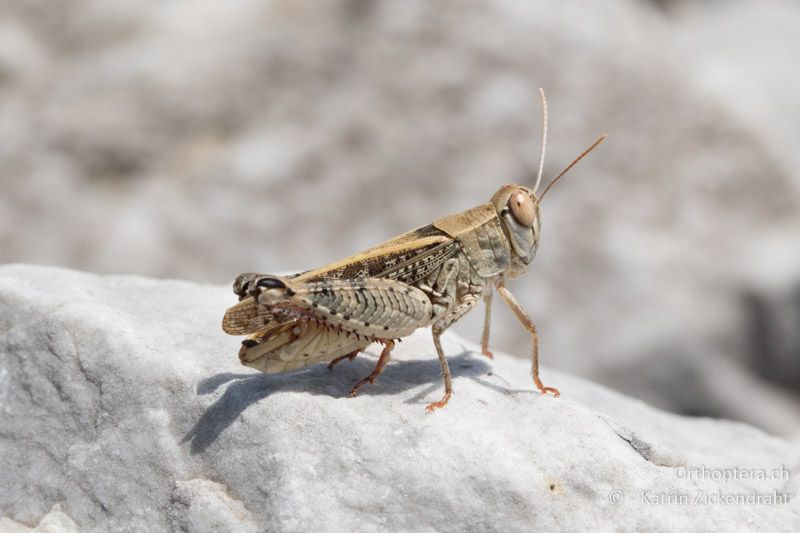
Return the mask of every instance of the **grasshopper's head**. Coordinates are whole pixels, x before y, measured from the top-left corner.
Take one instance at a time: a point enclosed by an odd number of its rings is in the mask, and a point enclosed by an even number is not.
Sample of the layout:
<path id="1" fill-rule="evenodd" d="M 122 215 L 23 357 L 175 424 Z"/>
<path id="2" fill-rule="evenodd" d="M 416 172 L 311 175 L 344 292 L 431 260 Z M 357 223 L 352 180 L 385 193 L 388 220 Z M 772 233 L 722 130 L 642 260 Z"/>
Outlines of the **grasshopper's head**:
<path id="1" fill-rule="evenodd" d="M 540 230 L 540 203 L 550 188 L 578 162 L 605 139 L 605 134 L 600 137 L 560 173 L 548 183 L 541 195 L 536 195 L 541 182 L 545 153 L 547 134 L 547 104 L 544 91 L 540 89 L 542 108 L 542 135 L 538 175 L 533 189 L 514 184 L 502 186 L 493 196 L 491 202 L 497 213 L 505 235 L 511 245 L 512 252 L 509 276 L 514 277 L 522 274 L 535 255 L 539 240 Z"/>
<path id="2" fill-rule="evenodd" d="M 514 184 L 502 186 L 493 196 L 491 202 L 496 211 L 505 235 L 511 245 L 512 257 L 512 266 L 509 274 L 513 277 L 524 272 L 527 265 L 532 261 L 538 246 L 540 227 L 539 200 L 532 189 Z"/>

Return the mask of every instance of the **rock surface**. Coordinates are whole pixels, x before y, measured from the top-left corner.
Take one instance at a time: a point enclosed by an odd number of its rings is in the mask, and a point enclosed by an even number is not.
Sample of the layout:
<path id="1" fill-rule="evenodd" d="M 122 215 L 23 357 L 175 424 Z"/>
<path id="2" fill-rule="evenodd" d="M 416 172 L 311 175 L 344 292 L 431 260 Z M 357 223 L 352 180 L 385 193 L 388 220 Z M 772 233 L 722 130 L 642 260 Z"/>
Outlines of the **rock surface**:
<path id="1" fill-rule="evenodd" d="M 426 415 L 424 405 L 439 398 L 443 386 L 429 332 L 423 330 L 402 342 L 380 379 L 354 399 L 344 397 L 354 382 L 372 369 L 374 350 L 329 372 L 324 365 L 284 375 L 266 376 L 240 366 L 236 357 L 238 341 L 220 332 L 221 313 L 234 299 L 228 288 L 133 277 L 105 277 L 58 269 L 13 265 L 0 267 L 0 528 L 9 531 L 76 531 L 259 531 L 342 531 L 407 530 L 568 531 L 592 529 L 634 531 L 797 531 L 800 526 L 800 442 L 774 437 L 741 423 L 668 414 L 594 384 L 544 368 L 544 382 L 562 389 L 559 399 L 533 394 L 526 363 L 501 353 L 492 362 L 475 353 L 475 345 L 450 334 L 444 343 L 454 376 L 455 395 L 446 409 Z M 786 495 L 790 503 L 745 505 L 693 502 L 696 496 L 750 494 Z M 756 469 L 782 472 L 777 479 L 722 481 L 689 473 L 704 468 L 709 472 Z M 682 495 L 692 500 L 686 504 L 664 501 Z"/>

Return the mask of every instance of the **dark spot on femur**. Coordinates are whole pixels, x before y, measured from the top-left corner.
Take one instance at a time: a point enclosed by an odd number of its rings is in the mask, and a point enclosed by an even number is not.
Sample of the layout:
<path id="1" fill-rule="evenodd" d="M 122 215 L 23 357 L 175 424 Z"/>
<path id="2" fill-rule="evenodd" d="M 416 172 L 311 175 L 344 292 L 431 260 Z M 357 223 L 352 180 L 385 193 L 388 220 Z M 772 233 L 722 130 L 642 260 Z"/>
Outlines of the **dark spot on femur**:
<path id="1" fill-rule="evenodd" d="M 344 315 L 343 318 L 345 320 L 350 320 L 351 316 L 350 318 L 350 315 Z"/>
<path id="2" fill-rule="evenodd" d="M 367 327 L 371 326 L 370 325 L 370 323 L 368 322 L 364 322 L 364 326 Z"/>
<path id="3" fill-rule="evenodd" d="M 312 307 L 317 308 L 319 304 L 315 302 L 313 304 L 312 302 Z"/>
<path id="4" fill-rule="evenodd" d="M 250 348 L 257 345 L 259 343 L 254 340 L 250 339 L 246 339 L 242 341 L 242 345 L 246 348 Z"/>
<path id="5" fill-rule="evenodd" d="M 258 287 L 263 287 L 272 289 L 273 288 L 286 288 L 286 285 L 280 280 L 276 278 L 268 277 L 258 279 L 257 284 Z"/>
<path id="6" fill-rule="evenodd" d="M 390 328 L 387 326 L 385 326 L 383 327 L 384 331 L 386 331 Z"/>

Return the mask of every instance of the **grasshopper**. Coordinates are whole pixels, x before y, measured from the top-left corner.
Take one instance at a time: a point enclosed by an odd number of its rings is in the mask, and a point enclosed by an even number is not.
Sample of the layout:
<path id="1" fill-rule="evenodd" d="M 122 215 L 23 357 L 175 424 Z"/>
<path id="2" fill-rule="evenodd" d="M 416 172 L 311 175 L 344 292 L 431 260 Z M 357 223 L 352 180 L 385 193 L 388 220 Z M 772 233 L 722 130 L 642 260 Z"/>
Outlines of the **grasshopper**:
<path id="1" fill-rule="evenodd" d="M 484 355 L 493 359 L 489 346 L 492 294 L 495 289 L 532 337 L 531 370 L 535 386 L 543 394 L 561 395 L 556 388 L 544 386 L 539 376 L 537 331 L 533 322 L 506 286 L 506 281 L 524 274 L 538 247 L 540 231 L 540 203 L 549 190 L 566 172 L 599 144 L 606 136 L 599 138 L 549 183 L 539 198 L 537 192 L 542 176 L 547 134 L 547 104 L 544 92 L 540 90 L 542 109 L 542 133 L 538 176 L 533 189 L 514 184 L 502 186 L 487 203 L 438 220 L 335 263 L 291 276 L 245 273 L 236 278 L 232 287 L 240 302 L 226 311 L 221 327 L 230 335 L 247 335 L 238 354 L 242 363 L 266 373 L 281 373 L 327 361 L 330 369 L 344 359 L 352 360 L 371 343 L 383 344 L 383 348 L 373 371 L 355 384 L 350 393 L 352 397 L 367 383 L 373 383 L 389 361 L 395 342 L 421 327 L 430 327 L 443 376 L 445 389 L 442 399 L 427 406 L 429 412 L 446 405 L 452 394 L 451 374 L 441 343 L 442 332 L 484 300 L 485 313 L 481 347 Z"/>

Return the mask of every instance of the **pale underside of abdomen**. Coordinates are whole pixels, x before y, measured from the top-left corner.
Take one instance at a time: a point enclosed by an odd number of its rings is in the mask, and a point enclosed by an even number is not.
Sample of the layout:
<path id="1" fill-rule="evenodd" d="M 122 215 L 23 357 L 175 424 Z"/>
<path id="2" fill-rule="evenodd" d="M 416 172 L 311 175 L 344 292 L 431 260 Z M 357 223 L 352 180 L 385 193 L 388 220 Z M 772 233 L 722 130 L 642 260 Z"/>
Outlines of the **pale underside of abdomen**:
<path id="1" fill-rule="evenodd" d="M 281 373 L 332 360 L 337 357 L 349 354 L 357 350 L 362 350 L 375 341 L 352 333 L 334 329 L 324 324 L 294 320 L 281 325 L 278 332 L 273 331 L 270 338 L 250 347 L 243 346 L 239 354 L 240 361 L 245 365 L 267 373 Z"/>

